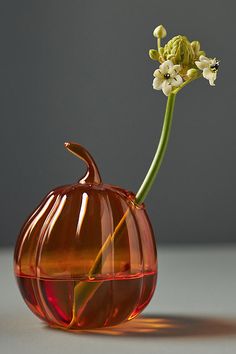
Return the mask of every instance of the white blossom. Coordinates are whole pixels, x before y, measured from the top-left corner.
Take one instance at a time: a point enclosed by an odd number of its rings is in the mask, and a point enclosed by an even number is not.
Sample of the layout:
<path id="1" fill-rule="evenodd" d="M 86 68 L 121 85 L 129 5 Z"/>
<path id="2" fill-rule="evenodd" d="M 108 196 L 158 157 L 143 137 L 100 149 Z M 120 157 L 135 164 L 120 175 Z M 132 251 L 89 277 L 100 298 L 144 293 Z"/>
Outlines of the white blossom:
<path id="1" fill-rule="evenodd" d="M 215 85 L 214 81 L 216 80 L 218 68 L 219 68 L 219 61 L 216 60 L 216 58 L 212 59 L 213 58 L 208 58 L 202 55 L 199 57 L 199 61 L 195 61 L 196 66 L 201 70 L 203 71 L 203 77 L 208 80 L 211 86 L 215 86 Z"/>
<path id="2" fill-rule="evenodd" d="M 171 60 L 167 60 L 160 65 L 158 69 L 154 71 L 153 89 L 158 90 L 162 90 L 165 95 L 168 96 L 171 92 L 173 88 L 173 87 L 177 87 L 181 85 L 183 81 L 182 77 L 178 74 L 181 69 L 181 65 L 174 65 L 172 61 Z"/>

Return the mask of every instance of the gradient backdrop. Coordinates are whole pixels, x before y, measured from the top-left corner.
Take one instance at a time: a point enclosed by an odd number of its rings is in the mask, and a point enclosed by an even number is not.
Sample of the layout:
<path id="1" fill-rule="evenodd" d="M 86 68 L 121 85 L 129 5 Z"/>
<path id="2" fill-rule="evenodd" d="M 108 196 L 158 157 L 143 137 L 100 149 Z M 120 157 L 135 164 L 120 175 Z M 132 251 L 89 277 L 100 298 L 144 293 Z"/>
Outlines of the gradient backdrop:
<path id="1" fill-rule="evenodd" d="M 235 242 L 236 225 L 235 218 L 236 194 L 235 184 L 236 176 L 235 156 L 236 152 L 235 81 L 235 1 L 210 1 L 98 0 L 55 1 L 47 0 L 0 0 L 0 33 L 1 53 L 0 57 L 1 119 L 1 225 L 0 246 L 14 245 L 20 226 L 49 190 L 56 186 L 76 181 L 85 172 L 84 164 L 66 152 L 63 146 L 64 141 L 73 140 L 85 146 L 95 158 L 105 182 L 122 186 L 135 192 L 144 178 L 156 148 L 162 124 L 166 98 L 163 94 L 152 89 L 152 74 L 156 66 L 148 57 L 148 50 L 156 45 L 152 32 L 156 25 L 163 23 L 168 31 L 168 39 L 177 34 L 186 34 L 190 40 L 199 40 L 209 56 L 216 56 L 222 61 L 216 88 L 209 87 L 207 80 L 199 80 L 180 93 L 177 99 L 172 132 L 167 154 L 157 180 L 146 201 L 146 205 L 159 243 Z"/>

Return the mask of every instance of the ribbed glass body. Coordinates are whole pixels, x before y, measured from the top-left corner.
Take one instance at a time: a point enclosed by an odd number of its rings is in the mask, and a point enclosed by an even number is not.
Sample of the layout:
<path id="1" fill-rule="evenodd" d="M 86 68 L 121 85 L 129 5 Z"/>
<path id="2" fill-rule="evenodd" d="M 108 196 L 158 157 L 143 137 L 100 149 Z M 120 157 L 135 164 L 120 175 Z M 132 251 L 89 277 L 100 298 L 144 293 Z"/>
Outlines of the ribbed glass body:
<path id="1" fill-rule="evenodd" d="M 134 195 L 117 187 L 102 184 L 100 180 L 90 181 L 86 178 L 77 183 L 57 188 L 48 194 L 36 210 L 25 223 L 20 233 L 15 250 L 15 273 L 21 293 L 28 307 L 39 317 L 53 326 L 71 329 L 94 328 L 114 325 L 126 320 L 131 319 L 140 313 L 149 302 L 155 289 L 157 273 L 157 262 L 155 242 L 152 229 L 144 205 L 139 206 L 134 203 Z"/>

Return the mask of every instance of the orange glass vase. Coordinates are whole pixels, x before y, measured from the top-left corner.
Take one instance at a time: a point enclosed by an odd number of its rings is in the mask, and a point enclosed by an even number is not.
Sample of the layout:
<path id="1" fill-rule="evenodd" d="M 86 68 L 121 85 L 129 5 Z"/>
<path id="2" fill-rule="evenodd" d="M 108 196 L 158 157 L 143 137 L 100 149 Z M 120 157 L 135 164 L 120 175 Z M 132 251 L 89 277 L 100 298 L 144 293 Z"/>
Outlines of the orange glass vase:
<path id="1" fill-rule="evenodd" d="M 134 201 L 134 194 L 123 189 L 102 183 L 96 164 L 89 153 L 80 145 L 73 143 L 66 143 L 67 149 L 86 162 L 88 170 L 85 176 L 77 183 L 56 188 L 48 194 L 26 222 L 21 231 L 15 248 L 14 263 L 15 274 L 23 298 L 32 312 L 52 326 L 68 329 L 96 328 L 115 325 L 123 321 L 130 320 L 139 314 L 149 302 L 154 292 L 157 276 L 157 260 L 154 236 L 144 205 L 137 205 Z"/>

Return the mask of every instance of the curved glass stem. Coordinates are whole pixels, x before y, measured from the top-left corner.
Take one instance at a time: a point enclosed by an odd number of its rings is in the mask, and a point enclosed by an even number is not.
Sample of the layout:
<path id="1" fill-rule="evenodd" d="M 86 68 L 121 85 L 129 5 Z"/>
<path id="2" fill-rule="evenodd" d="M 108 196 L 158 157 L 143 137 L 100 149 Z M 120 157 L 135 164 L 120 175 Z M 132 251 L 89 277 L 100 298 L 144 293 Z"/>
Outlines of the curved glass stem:
<path id="1" fill-rule="evenodd" d="M 168 97 L 165 114 L 163 126 L 159 143 L 154 158 L 146 176 L 143 182 L 136 195 L 135 200 L 136 204 L 142 204 L 147 195 L 151 188 L 155 180 L 157 174 L 159 170 L 165 154 L 168 143 L 171 128 L 176 94 L 172 92 Z"/>

